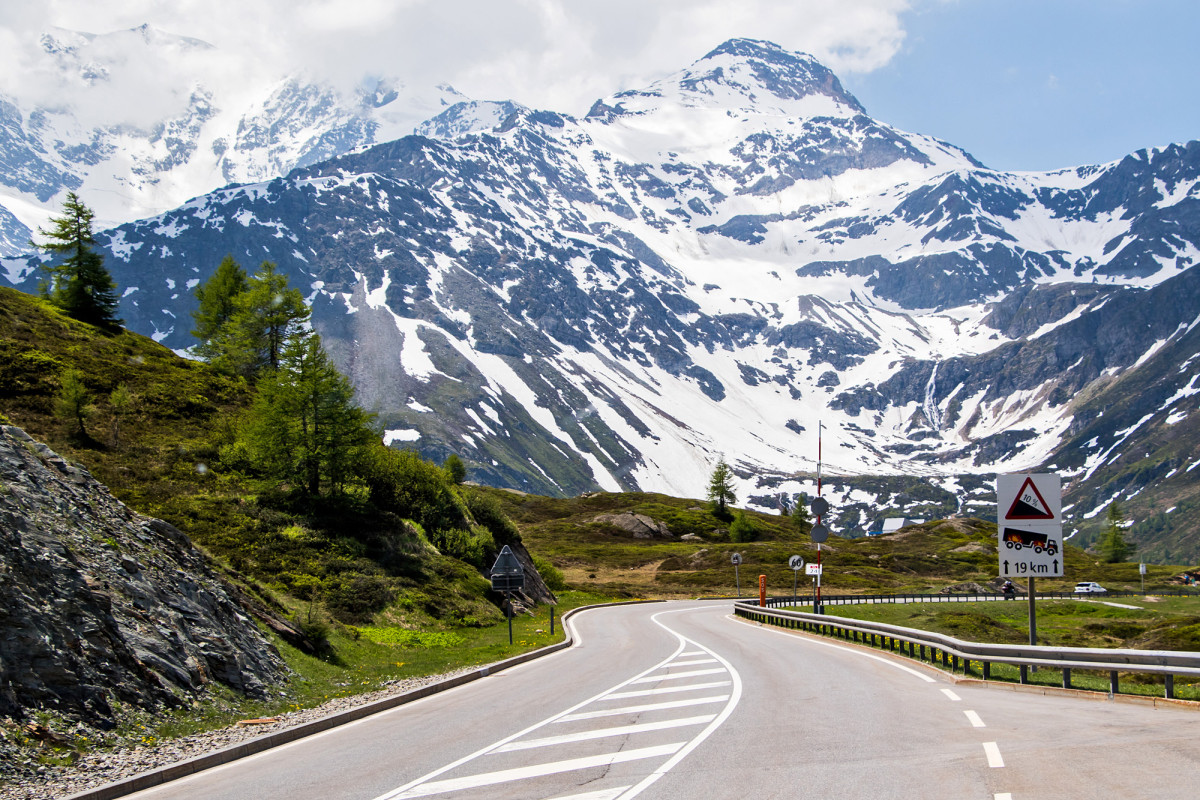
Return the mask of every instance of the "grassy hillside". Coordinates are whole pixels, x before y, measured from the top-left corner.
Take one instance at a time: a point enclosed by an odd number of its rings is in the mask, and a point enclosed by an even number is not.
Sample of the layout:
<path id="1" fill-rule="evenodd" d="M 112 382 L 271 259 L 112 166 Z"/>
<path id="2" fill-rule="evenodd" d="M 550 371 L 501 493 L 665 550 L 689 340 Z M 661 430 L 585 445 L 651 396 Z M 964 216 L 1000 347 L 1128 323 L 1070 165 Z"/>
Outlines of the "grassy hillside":
<path id="1" fill-rule="evenodd" d="M 801 555 L 808 563 L 816 560 L 816 546 L 793 529 L 790 518 L 747 512 L 761 532 L 755 542 L 730 542 L 728 522 L 715 518 L 703 501 L 637 493 L 588 495 L 576 498 L 556 499 L 488 489 L 521 528 L 524 541 L 563 572 L 567 583 L 613 594 L 660 597 L 732 595 L 738 590 L 731 555 L 739 552 L 744 559 L 738 569 L 743 597 L 757 593 L 758 575 L 766 575 L 769 595 L 790 594 L 794 576 L 787 563 L 791 555 Z M 846 539 L 833 536 L 822 546 L 823 590 L 834 593 L 887 592 L 934 592 L 963 583 L 988 584 L 997 579 L 996 524 L 969 518 L 930 521 L 886 536 Z M 1065 577 L 1038 580 L 1039 589 L 1063 591 L 1079 580 L 1098 580 L 1113 589 L 1136 589 L 1140 586 L 1136 563 L 1104 565 L 1096 557 L 1067 544 Z M 639 539 L 599 518 L 624 511 L 646 515 L 667 525 L 672 539 Z M 1150 566 L 1146 586 L 1178 587 L 1180 567 Z M 810 579 L 800 575 L 798 592 L 811 591 Z M 699 537 L 691 541 L 680 540 L 685 535 Z"/>

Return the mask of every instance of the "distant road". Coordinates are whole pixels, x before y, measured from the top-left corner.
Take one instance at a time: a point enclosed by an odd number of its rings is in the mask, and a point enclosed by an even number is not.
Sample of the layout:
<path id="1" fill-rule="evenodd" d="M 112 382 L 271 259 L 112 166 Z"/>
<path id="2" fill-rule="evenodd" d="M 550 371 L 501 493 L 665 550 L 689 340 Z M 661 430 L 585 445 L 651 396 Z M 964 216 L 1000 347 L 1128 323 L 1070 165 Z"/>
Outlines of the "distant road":
<path id="1" fill-rule="evenodd" d="M 704 800 L 807 797 L 866 800 L 948 797 L 999 800 L 1105 798 L 1195 798 L 1200 765 L 1200 712 L 954 684 L 933 670 L 844 645 L 731 619 L 729 602 L 649 604 L 584 612 L 573 619 L 581 645 L 424 700 L 131 797 L 248 800 L 463 798 L 553 800 Z"/>

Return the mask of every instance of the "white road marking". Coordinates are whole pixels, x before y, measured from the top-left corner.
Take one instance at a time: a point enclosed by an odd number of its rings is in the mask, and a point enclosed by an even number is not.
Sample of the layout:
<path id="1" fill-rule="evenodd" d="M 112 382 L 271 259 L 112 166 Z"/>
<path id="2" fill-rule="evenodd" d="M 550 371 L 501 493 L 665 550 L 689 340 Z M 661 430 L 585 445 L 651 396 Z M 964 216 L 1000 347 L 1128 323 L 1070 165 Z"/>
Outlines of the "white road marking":
<path id="1" fill-rule="evenodd" d="M 624 699 L 636 697 L 641 697 L 701 690 L 723 687 L 731 685 L 731 681 L 718 681 L 705 683 L 670 687 L 664 687 L 611 694 L 606 699 Z"/>
<path id="2" fill-rule="evenodd" d="M 961 701 L 961 697 L 951 690 L 943 687 L 940 691 L 952 701 L 957 702 Z"/>
<path id="3" fill-rule="evenodd" d="M 726 660 L 666 626 L 659 618 L 665 614 L 702 610 L 701 606 L 656 613 L 651 619 L 680 642 L 675 652 L 654 666 L 594 696 L 488 746 L 417 778 L 381 796 L 375 800 L 400 800 L 527 779 L 573 770 L 666 756 L 667 760 L 636 785 L 601 789 L 581 794 L 562 796 L 557 800 L 631 800 L 669 771 L 727 720 L 741 698 L 741 676 Z M 541 765 L 492 771 L 455 778 L 434 779 L 484 756 L 652 730 L 664 730 L 708 723 L 691 741 L 559 761 Z M 718 685 L 732 686 L 730 692 L 722 695 L 596 711 L 581 711 L 587 706 L 609 699 L 620 690 L 632 684 L 714 673 L 726 673 L 731 680 Z M 620 714 L 681 708 L 728 700 L 720 713 L 695 715 L 674 720 L 664 720 L 524 741 L 517 740 L 552 723 L 592 719 Z M 699 670 L 671 675 L 662 671 L 687 663 L 677 661 L 680 657 L 703 658 L 699 663 L 719 663 L 724 669 Z M 663 673 L 649 680 L 644 680 L 654 672 Z M 692 686 L 675 689 L 681 691 L 702 687 Z"/>
<path id="4" fill-rule="evenodd" d="M 693 699 L 624 707 L 591 712 L 582 712 L 561 717 L 554 722 L 565 722 L 599 718 L 612 716 L 678 708 L 722 702 L 730 699 L 730 695 L 726 694 Z"/>
<path id="5" fill-rule="evenodd" d="M 684 746 L 684 741 L 664 745 L 565 760 L 438 781 L 424 783 L 400 794 L 389 795 L 394 800 L 406 800 L 454 791 L 476 788 L 582 769 L 608 766 L 619 763 L 671 755 L 677 752 Z"/>
<path id="6" fill-rule="evenodd" d="M 560 796 L 549 800 L 615 800 L 619 795 L 630 787 L 626 786 L 622 786 L 583 794 L 578 794 L 567 796 Z"/>
<path id="7" fill-rule="evenodd" d="M 996 742 L 984 742 L 983 744 L 989 767 L 994 768 L 1004 767 L 1005 765 Z"/>
<path id="8" fill-rule="evenodd" d="M 906 672 L 925 682 L 936 682 L 935 679 L 921 672 L 887 658 L 863 651 L 856 648 L 849 647 L 815 638 L 796 636 L 771 627 L 763 626 L 761 630 L 783 636 L 787 636 L 791 640 L 838 649 L 845 652 L 871 659 Z M 731 615 L 729 619 L 738 619 Z"/>
<path id="9" fill-rule="evenodd" d="M 599 729 L 537 739 L 512 742 L 495 749 L 493 753 L 501 753 L 594 739 L 635 734 L 708 723 L 715 718 L 716 714 L 710 714 L 682 718 Z"/>
<path id="10" fill-rule="evenodd" d="M 1012 800 L 1012 796 L 1011 793 L 998 793 L 994 795 L 994 800 Z M 562 800 L 567 800 L 566 798 Z"/>
<path id="11" fill-rule="evenodd" d="M 722 668 L 715 668 L 711 669 L 696 670 L 685 672 L 667 674 L 653 675 L 637 679 L 630 682 L 633 684 L 641 684 L 654 682 L 662 680 L 669 680 L 694 677 L 724 673 L 726 670 Z M 669 667 L 676 666 L 672 663 Z"/>
<path id="12" fill-rule="evenodd" d="M 974 728 L 982 728 L 986 726 L 978 714 L 972 710 L 965 710 L 964 713 Z"/>
<path id="13" fill-rule="evenodd" d="M 688 661 L 676 661 L 671 664 L 672 667 L 693 666 L 717 663 L 716 659 L 707 658 Z"/>

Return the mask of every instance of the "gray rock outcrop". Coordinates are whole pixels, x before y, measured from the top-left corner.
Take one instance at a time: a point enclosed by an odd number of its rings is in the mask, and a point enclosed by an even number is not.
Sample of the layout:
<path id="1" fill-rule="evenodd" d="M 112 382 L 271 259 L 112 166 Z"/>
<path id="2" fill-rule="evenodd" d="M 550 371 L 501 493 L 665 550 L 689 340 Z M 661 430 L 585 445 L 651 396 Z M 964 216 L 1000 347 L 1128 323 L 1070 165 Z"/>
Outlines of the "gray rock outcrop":
<path id="1" fill-rule="evenodd" d="M 214 681 L 251 696 L 262 696 L 287 673 L 283 660 L 186 536 L 168 523 L 137 514 L 118 501 L 82 467 L 68 462 L 15 426 L 0 426 L 0 715 L 22 720 L 33 710 L 50 709 L 101 728 L 113 725 L 120 706 L 148 709 L 180 705 Z"/>
<path id="2" fill-rule="evenodd" d="M 635 538 L 657 538 L 668 539 L 672 538 L 669 528 L 665 524 L 661 523 L 646 515 L 629 512 L 623 512 L 616 514 L 602 514 L 594 518 L 592 522 L 608 524 L 627 532 Z"/>

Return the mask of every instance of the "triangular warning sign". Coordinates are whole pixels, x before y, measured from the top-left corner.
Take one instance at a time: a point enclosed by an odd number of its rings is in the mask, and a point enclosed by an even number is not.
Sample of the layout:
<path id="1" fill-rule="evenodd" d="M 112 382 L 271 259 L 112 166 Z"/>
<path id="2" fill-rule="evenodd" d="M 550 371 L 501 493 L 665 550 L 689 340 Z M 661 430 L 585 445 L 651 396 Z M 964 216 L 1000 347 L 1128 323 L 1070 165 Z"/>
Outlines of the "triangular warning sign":
<path id="1" fill-rule="evenodd" d="M 1054 515 L 1031 477 L 1027 477 L 1018 492 L 1011 507 L 1003 519 L 1007 520 L 1054 520 Z"/>

